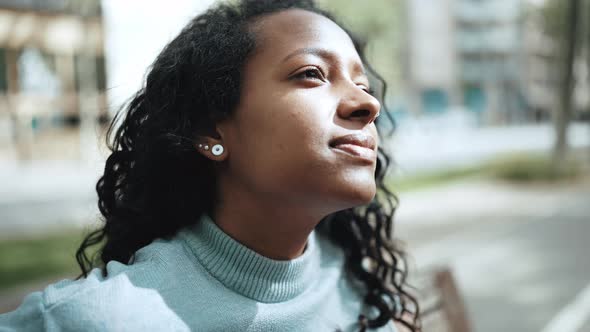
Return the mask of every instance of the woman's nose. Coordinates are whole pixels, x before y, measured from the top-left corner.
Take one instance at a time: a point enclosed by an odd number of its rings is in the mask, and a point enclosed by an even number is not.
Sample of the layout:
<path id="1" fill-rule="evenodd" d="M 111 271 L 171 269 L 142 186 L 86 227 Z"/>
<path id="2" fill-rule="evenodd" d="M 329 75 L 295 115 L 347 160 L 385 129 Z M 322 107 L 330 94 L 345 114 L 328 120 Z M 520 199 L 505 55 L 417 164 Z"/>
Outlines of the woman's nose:
<path id="1" fill-rule="evenodd" d="M 379 115 L 380 108 L 381 106 L 378 100 L 372 95 L 356 86 L 348 90 L 348 93 L 343 96 L 338 107 L 338 114 L 340 118 L 364 123 L 365 125 L 374 122 Z"/>

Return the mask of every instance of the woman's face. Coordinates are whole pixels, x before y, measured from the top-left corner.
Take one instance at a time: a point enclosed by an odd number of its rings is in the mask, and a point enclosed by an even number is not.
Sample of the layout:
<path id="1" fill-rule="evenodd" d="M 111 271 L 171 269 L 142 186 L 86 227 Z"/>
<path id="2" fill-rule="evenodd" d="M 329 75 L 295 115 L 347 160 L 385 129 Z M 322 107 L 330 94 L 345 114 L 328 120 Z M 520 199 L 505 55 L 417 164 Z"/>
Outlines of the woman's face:
<path id="1" fill-rule="evenodd" d="M 283 203 L 290 202 L 325 214 L 370 202 L 375 195 L 376 187 L 374 176 L 378 138 L 374 120 L 380 109 L 380 103 L 367 92 L 369 83 L 360 58 L 349 36 L 338 25 L 321 15 L 301 10 L 288 10 L 263 17 L 253 26 L 258 46 L 245 65 L 240 102 L 233 116 L 221 125 L 223 143 L 228 147 L 227 166 L 224 176 L 234 185 L 239 185 L 248 191 Z M 350 134 L 357 135 L 357 140 L 335 140 Z"/>

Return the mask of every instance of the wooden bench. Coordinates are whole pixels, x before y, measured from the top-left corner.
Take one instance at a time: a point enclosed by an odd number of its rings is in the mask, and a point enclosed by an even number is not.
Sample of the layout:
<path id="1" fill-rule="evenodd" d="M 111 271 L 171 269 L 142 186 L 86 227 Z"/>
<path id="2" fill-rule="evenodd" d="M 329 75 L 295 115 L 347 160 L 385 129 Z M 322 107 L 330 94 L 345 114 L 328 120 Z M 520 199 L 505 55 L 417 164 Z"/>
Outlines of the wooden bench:
<path id="1" fill-rule="evenodd" d="M 455 280 L 451 271 L 448 267 L 440 267 L 424 271 L 417 272 L 413 278 L 413 283 L 417 288 L 417 294 L 421 312 L 423 332 L 472 332 L 465 306 Z"/>

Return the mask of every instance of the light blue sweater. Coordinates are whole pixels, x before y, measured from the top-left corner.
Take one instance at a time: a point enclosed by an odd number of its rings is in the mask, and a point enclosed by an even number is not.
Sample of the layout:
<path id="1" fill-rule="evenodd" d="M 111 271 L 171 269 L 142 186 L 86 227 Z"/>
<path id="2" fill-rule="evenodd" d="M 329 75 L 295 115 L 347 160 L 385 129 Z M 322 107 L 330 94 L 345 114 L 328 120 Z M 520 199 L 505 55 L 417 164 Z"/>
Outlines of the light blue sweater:
<path id="1" fill-rule="evenodd" d="M 29 294 L 17 310 L 0 316 L 0 332 L 17 331 L 337 331 L 358 331 L 357 318 L 361 311 L 361 294 L 346 277 L 343 269 L 344 257 L 341 249 L 315 231 L 310 234 L 306 249 L 300 257 L 289 261 L 278 261 L 264 257 L 244 246 L 226 234 L 209 218 L 205 216 L 194 226 L 183 230 L 170 241 L 157 240 L 137 252 L 135 262 L 129 265 L 113 262 L 107 263 L 108 277 L 103 278 L 99 270 L 94 268 L 87 278 L 75 281 L 64 280 L 49 286 L 43 291 Z M 377 331 L 395 331 L 394 325 L 390 323 Z"/>

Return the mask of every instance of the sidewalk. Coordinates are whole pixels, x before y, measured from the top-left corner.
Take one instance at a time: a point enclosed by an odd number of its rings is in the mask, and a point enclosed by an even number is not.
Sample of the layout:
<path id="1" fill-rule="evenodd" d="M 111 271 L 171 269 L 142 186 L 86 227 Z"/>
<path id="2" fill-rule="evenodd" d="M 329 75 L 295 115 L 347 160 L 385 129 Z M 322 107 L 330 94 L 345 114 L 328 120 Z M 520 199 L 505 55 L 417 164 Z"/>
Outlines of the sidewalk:
<path id="1" fill-rule="evenodd" d="M 536 215 L 541 216 L 551 215 L 557 208 L 567 203 L 567 196 L 580 194 L 583 189 L 590 189 L 590 176 L 570 182 L 518 184 L 484 178 L 472 177 L 463 179 L 434 187 L 413 191 L 399 193 L 400 205 L 396 215 L 396 224 L 411 227 L 434 226 L 446 223 L 454 223 L 458 219 L 476 222 L 481 218 L 496 216 L 504 216 L 517 217 L 521 215 L 532 216 Z"/>
<path id="2" fill-rule="evenodd" d="M 72 161 L 45 161 L 41 162 L 27 163 L 3 162 L 0 166 L 0 228 L 0 239 L 23 235 L 39 234 L 49 229 L 76 226 L 84 226 L 97 219 L 98 214 L 96 193 L 94 188 L 101 173 L 97 166 L 92 166 L 87 163 Z"/>
<path id="3" fill-rule="evenodd" d="M 397 164 L 395 170 L 396 174 L 412 174 L 417 172 L 430 171 L 476 165 L 501 155 L 529 152 L 549 153 L 553 147 L 555 139 L 555 131 L 550 123 L 479 128 L 470 126 L 446 124 L 440 120 L 433 118 L 401 123 L 391 139 L 384 143 L 391 151 Z M 590 126 L 586 123 L 572 123 L 568 131 L 568 141 L 571 149 L 590 150 Z"/>
<path id="4" fill-rule="evenodd" d="M 400 204 L 394 219 L 394 236 L 406 244 L 413 259 L 422 267 L 442 262 L 454 253 L 445 254 L 446 247 L 441 250 L 441 244 L 446 243 L 452 246 L 455 241 L 465 241 L 464 234 L 497 222 L 511 220 L 516 224 L 533 219 L 539 220 L 563 217 L 563 211 L 567 211 L 567 217 L 590 220 L 588 209 L 580 208 L 579 201 L 586 199 L 590 203 L 590 175 L 572 182 L 524 184 L 521 185 L 481 178 L 470 178 L 427 189 L 399 194 Z"/>

